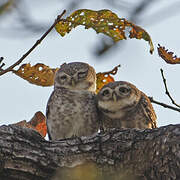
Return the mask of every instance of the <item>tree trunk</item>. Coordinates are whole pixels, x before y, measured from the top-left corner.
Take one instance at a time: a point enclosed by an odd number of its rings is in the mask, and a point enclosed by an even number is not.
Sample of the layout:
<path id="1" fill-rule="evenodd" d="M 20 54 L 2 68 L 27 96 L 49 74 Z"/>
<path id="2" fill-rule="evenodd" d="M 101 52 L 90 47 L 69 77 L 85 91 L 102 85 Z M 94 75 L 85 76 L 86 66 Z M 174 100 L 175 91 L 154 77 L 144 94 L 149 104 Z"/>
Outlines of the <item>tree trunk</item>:
<path id="1" fill-rule="evenodd" d="M 139 130 L 133 129 L 113 129 L 107 132 L 100 134 L 96 134 L 89 137 L 73 138 L 64 140 L 54 141 L 47 141 L 44 139 L 34 130 L 13 125 L 5 126 L 0 126 L 0 180 L 12 180 L 16 179 L 21 180 L 39 180 L 58 179 L 68 180 L 71 179 L 89 179 L 93 180 L 106 179 L 110 180 L 111 179 L 149 179 L 161 179 L 165 180 L 176 179 L 180 179 L 180 125 L 171 125 L 154 129 Z"/>

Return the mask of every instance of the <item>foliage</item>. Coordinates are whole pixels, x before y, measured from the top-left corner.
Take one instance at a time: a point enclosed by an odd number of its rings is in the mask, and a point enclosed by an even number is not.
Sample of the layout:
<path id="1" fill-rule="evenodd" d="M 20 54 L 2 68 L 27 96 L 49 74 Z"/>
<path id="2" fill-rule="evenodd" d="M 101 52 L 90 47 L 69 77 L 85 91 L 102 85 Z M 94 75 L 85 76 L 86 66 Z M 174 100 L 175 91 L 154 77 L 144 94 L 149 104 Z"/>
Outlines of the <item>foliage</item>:
<path id="1" fill-rule="evenodd" d="M 98 92 L 102 87 L 110 82 L 114 82 L 114 78 L 110 75 L 115 75 L 117 73 L 118 69 L 119 66 L 120 68 L 120 65 L 117 66 L 110 71 L 101 73 L 101 72 L 96 74 L 97 78 L 97 84 L 96 93 L 98 93 Z"/>
<path id="2" fill-rule="evenodd" d="M 80 25 L 86 26 L 85 27 L 85 29 L 92 28 L 98 33 L 102 33 L 110 37 L 116 42 L 120 40 L 127 39 L 126 34 L 127 30 L 129 33 L 129 38 L 144 39 L 144 40 L 149 42 L 150 48 L 150 53 L 152 54 L 154 50 L 153 44 L 149 34 L 142 28 L 130 22 L 123 18 L 119 18 L 116 14 L 109 10 L 103 10 L 95 11 L 87 9 L 81 9 L 74 12 L 68 17 L 66 19 L 62 19 L 55 27 L 57 32 L 62 36 L 65 36 L 67 32 L 68 33 L 74 28 Z"/>
<path id="3" fill-rule="evenodd" d="M 45 117 L 42 112 L 38 111 L 39 112 L 36 112 L 32 119 L 28 122 L 27 122 L 24 120 L 19 122 L 13 125 L 21 126 L 22 127 L 31 128 L 37 131 L 41 134 L 42 137 L 45 137 L 47 133 L 47 130 Z"/>
<path id="4" fill-rule="evenodd" d="M 2 63 L 3 58 L 0 59 L 0 75 L 5 73 L 11 71 L 18 76 L 26 80 L 30 83 L 41 86 L 52 86 L 54 83 L 54 78 L 56 71 L 60 68 L 51 68 L 41 63 L 38 63 L 32 67 L 30 63 L 21 65 L 18 70 L 14 70 L 14 67 L 20 64 L 32 51 L 47 35 L 51 30 L 55 27 L 58 33 L 62 36 L 64 36 L 71 31 L 71 30 L 79 25 L 85 26 L 85 29 L 92 28 L 98 33 L 102 33 L 112 38 L 116 42 L 120 40 L 127 39 L 127 32 L 129 33 L 128 36 L 130 38 L 143 39 L 149 42 L 150 48 L 150 53 L 153 53 L 154 49 L 153 44 L 151 38 L 147 32 L 142 28 L 130 22 L 123 18 L 118 18 L 118 16 L 114 13 L 109 10 L 105 10 L 95 11 L 86 9 L 82 9 L 74 12 L 68 17 L 65 19 L 61 19 L 65 11 L 59 16 L 57 18 L 53 24 L 32 47 L 29 51 L 25 54 L 15 63 L 5 70 L 1 68 L 6 64 Z M 25 127 L 36 129 L 44 138 L 47 132 L 47 129 L 44 115 L 39 111 L 30 122 L 22 121 L 16 124 Z M 114 81 L 113 75 L 117 74 L 119 64 L 110 71 L 101 73 L 101 72 L 97 73 L 97 85 L 96 94 L 104 85 Z M 174 64 L 180 64 L 180 58 L 173 56 L 173 52 L 169 52 L 165 48 L 159 45 L 158 50 L 159 56 L 164 59 L 167 63 Z M 13 0 L 9 0 L 8 3 L 13 2 Z"/>
<path id="5" fill-rule="evenodd" d="M 35 64 L 37 65 L 32 66 L 28 63 L 29 64 L 24 64 L 20 66 L 20 68 L 16 71 L 17 70 L 13 70 L 14 73 L 20 77 L 26 80 L 30 83 L 41 86 L 52 86 L 54 82 L 54 80 L 55 72 L 60 68 L 51 68 L 41 63 Z M 114 78 L 110 75 L 115 75 L 117 72 L 119 66 L 120 68 L 120 64 L 113 69 L 113 70 L 106 72 L 101 73 L 97 73 L 97 88 L 96 92 L 97 92 L 106 84 L 114 81 Z"/>
<path id="6" fill-rule="evenodd" d="M 41 63 L 42 64 L 39 63 L 33 66 L 32 66 L 28 63 L 29 64 L 24 64 L 20 66 L 20 68 L 16 71 L 17 70 L 13 70 L 14 73 L 20 77 L 24 79 L 33 84 L 41 86 L 52 86 L 54 82 L 54 80 L 55 72 L 60 68 L 51 68 Z M 21 121 L 15 124 L 17 125 L 29 128 L 32 128 L 36 130 L 40 133 L 42 137 L 45 137 L 47 132 L 45 117 L 42 112 L 37 112 L 34 116 L 29 122 L 23 121 Z M 110 75 L 114 75 L 117 73 L 119 65 L 118 65 L 110 71 L 101 73 L 97 73 L 97 83 L 96 88 L 97 86 L 96 92 L 97 92 L 106 84 L 114 81 L 114 78 Z"/>
<path id="7" fill-rule="evenodd" d="M 20 66 L 20 68 L 16 71 L 17 70 L 13 70 L 14 73 L 20 77 L 24 79 L 33 84 L 41 86 L 52 86 L 53 84 L 54 75 L 58 68 L 54 69 L 41 63 L 37 63 L 36 65 L 32 66 L 31 66 L 29 62 L 28 64 L 24 64 Z"/>
<path id="8" fill-rule="evenodd" d="M 165 49 L 165 47 L 163 47 L 159 44 L 158 43 L 158 47 L 157 50 L 158 48 L 158 53 L 160 57 L 166 61 L 166 63 L 171 64 L 180 64 L 180 57 L 179 59 L 176 55 L 174 56 L 173 57 L 174 52 L 168 52 L 168 49 Z"/>

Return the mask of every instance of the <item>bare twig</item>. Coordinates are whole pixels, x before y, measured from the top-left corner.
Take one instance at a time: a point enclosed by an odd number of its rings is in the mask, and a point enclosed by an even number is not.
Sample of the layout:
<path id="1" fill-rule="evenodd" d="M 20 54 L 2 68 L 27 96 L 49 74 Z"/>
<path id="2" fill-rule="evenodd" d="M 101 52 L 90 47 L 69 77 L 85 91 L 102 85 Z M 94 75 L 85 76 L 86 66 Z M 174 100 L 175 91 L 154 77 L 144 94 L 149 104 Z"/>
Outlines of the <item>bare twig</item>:
<path id="1" fill-rule="evenodd" d="M 152 103 L 154 103 L 164 107 L 165 108 L 167 108 L 180 112 L 180 109 L 166 104 L 164 103 L 159 102 L 153 99 L 153 97 L 148 97 Z"/>
<path id="2" fill-rule="evenodd" d="M 5 65 L 5 63 L 2 63 L 3 59 L 5 59 L 3 57 L 0 57 L 0 71 L 3 71 L 2 67 Z M 1 63 L 2 63 L 2 64 Z"/>
<path id="3" fill-rule="evenodd" d="M 166 80 L 163 73 L 163 69 L 160 69 L 163 81 L 165 88 L 165 92 L 171 100 L 172 102 L 172 104 L 177 105 L 175 106 L 180 107 L 180 105 L 176 104 L 176 103 L 172 97 L 171 96 L 169 92 L 167 87 Z M 168 105 L 164 103 L 159 102 L 153 99 L 153 97 L 148 97 L 152 103 L 154 103 L 164 107 L 165 108 L 167 108 L 180 112 L 180 108 L 178 108 Z"/>
<path id="4" fill-rule="evenodd" d="M 1 64 L 4 58 L 5 57 L 0 57 L 0 64 Z"/>
<path id="5" fill-rule="evenodd" d="M 0 71 L 4 69 L 1 68 L 6 64 L 4 63 L 3 62 L 0 66 Z"/>
<path id="6" fill-rule="evenodd" d="M 23 56 L 16 62 L 15 63 L 4 70 L 0 71 L 0 76 L 10 71 L 12 71 L 13 68 L 18 65 L 32 52 L 42 41 L 54 27 L 61 19 L 61 17 L 65 14 L 66 10 L 65 10 L 59 15 L 58 15 L 55 21 L 51 27 L 42 35 L 40 39 L 36 41 L 36 42 Z"/>
<path id="7" fill-rule="evenodd" d="M 163 69 L 160 69 L 163 81 L 165 88 L 165 93 L 170 99 L 172 103 L 173 104 L 178 107 L 180 108 L 180 105 L 175 102 L 175 101 L 170 94 L 167 87 L 166 80 L 164 76 Z"/>

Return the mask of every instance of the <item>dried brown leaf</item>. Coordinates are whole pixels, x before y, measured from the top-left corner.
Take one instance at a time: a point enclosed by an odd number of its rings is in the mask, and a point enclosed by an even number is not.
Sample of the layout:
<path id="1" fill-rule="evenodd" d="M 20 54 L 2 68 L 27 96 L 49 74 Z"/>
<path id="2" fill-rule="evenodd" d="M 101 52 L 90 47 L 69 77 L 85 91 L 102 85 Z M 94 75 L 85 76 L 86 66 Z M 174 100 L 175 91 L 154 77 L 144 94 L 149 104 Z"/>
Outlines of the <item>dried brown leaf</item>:
<path id="1" fill-rule="evenodd" d="M 41 134 L 42 137 L 45 137 L 47 133 L 46 120 L 46 119 L 43 113 L 39 111 L 37 112 L 36 112 L 32 119 L 28 122 L 25 121 L 27 120 L 24 120 L 14 124 L 15 125 L 23 127 L 30 128 L 34 129 Z"/>
<path id="2" fill-rule="evenodd" d="M 172 64 L 180 64 L 180 58 L 177 58 L 176 54 L 174 57 L 173 53 L 174 55 L 174 52 L 168 52 L 168 49 L 164 49 L 166 48 L 164 47 L 159 44 L 158 43 L 158 48 L 157 46 L 159 56 L 167 62 L 165 63 Z"/>

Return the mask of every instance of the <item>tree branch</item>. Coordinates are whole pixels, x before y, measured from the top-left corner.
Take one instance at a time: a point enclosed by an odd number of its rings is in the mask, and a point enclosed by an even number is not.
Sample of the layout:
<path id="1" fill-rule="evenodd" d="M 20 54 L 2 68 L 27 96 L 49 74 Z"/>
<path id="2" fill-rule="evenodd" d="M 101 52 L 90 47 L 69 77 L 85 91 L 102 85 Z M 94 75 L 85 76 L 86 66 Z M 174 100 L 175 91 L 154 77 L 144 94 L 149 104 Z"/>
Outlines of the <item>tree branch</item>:
<path id="1" fill-rule="evenodd" d="M 2 62 L 4 58 L 2 57 L 0 57 L 0 71 L 4 70 L 2 68 L 5 64 L 6 63 L 2 63 Z"/>
<path id="2" fill-rule="evenodd" d="M 180 108 L 180 105 L 177 104 L 170 94 L 167 87 L 166 80 L 163 73 L 163 69 L 160 69 L 163 81 L 165 88 L 165 93 L 170 99 L 172 103 L 173 104 L 178 107 Z"/>
<path id="3" fill-rule="evenodd" d="M 59 15 L 58 15 L 55 21 L 51 27 L 44 33 L 40 39 L 36 41 L 36 42 L 23 56 L 16 62 L 15 63 L 4 70 L 1 70 L 0 72 L 0 76 L 10 71 L 12 71 L 13 68 L 18 65 L 32 52 L 42 41 L 54 27 L 61 19 L 61 17 L 65 14 L 66 10 L 65 10 Z"/>
<path id="4" fill-rule="evenodd" d="M 179 154 L 180 142 L 180 125 L 171 125 L 154 129 L 139 130 L 133 129 L 113 129 L 100 135 L 96 134 L 89 137 L 74 138 L 56 141 L 46 141 L 34 130 L 13 125 L 5 126 L 0 126 L 0 179 L 13 180 L 30 180 L 39 179 L 37 180 L 51 179 L 58 167 L 58 177 L 64 177 L 64 173 L 70 178 L 58 178 L 64 180 L 68 179 L 72 180 L 75 175 L 88 174 L 91 170 L 93 175 L 99 178 L 93 178 L 96 180 L 103 176 L 106 179 L 123 179 L 122 177 L 132 176 L 138 179 L 180 179 L 180 158 Z M 87 173 L 83 168 L 78 170 L 77 174 L 76 168 L 87 164 L 88 163 L 92 163 L 94 168 L 87 168 Z M 78 171 L 83 170 L 82 174 Z"/>
<path id="5" fill-rule="evenodd" d="M 180 109 L 166 104 L 164 103 L 159 102 L 153 99 L 153 97 L 148 97 L 152 103 L 154 103 L 164 107 L 165 108 L 167 108 L 180 112 Z"/>
<path id="6" fill-rule="evenodd" d="M 172 104 L 176 105 L 178 107 L 179 107 L 179 108 L 177 108 L 164 103 L 162 103 L 153 99 L 153 97 L 147 97 L 149 98 L 151 102 L 164 107 L 165 108 L 167 108 L 180 112 L 180 107 L 180 105 L 177 104 L 171 96 L 168 90 L 165 77 L 164 76 L 163 69 L 160 69 L 163 81 L 165 88 L 165 95 L 166 93 L 171 100 Z"/>

